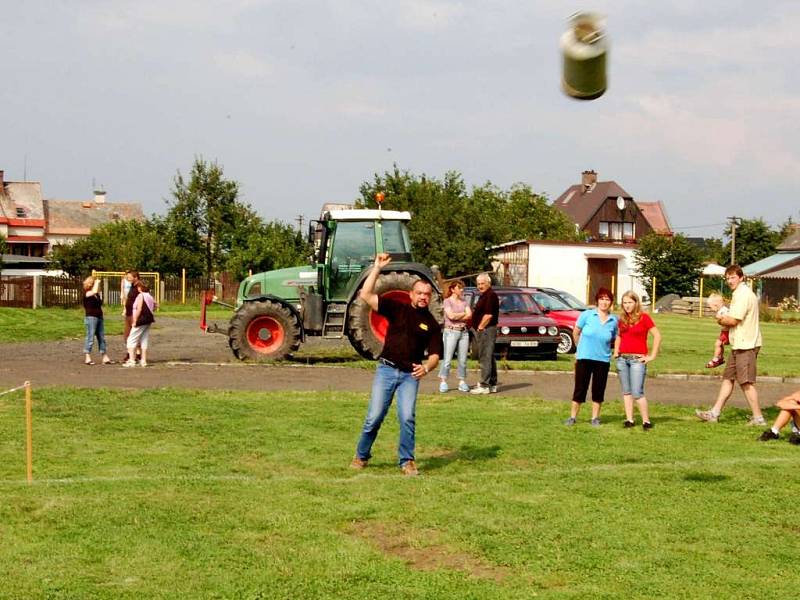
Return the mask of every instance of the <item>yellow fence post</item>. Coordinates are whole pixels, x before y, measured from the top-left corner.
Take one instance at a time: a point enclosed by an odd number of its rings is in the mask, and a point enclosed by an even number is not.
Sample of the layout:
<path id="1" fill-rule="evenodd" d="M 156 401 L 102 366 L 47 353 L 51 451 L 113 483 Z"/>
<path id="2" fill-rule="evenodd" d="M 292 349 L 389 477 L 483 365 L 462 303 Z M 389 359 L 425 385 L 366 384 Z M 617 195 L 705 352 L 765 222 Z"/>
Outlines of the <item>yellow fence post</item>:
<path id="1" fill-rule="evenodd" d="M 700 279 L 699 287 L 700 293 L 699 312 L 699 316 L 702 317 L 703 315 L 703 291 L 704 279 L 702 276 Z"/>
<path id="2" fill-rule="evenodd" d="M 618 291 L 616 287 L 616 276 L 612 275 L 611 287 L 612 293 L 616 299 L 617 297 L 618 299 Z"/>
<path id="3" fill-rule="evenodd" d="M 655 312 L 656 294 L 656 279 L 657 278 L 653 277 L 652 282 L 652 295 L 651 300 L 652 312 Z"/>
<path id="4" fill-rule="evenodd" d="M 186 272 L 185 268 L 182 268 L 181 292 L 181 304 L 185 304 L 186 281 Z"/>
<path id="5" fill-rule="evenodd" d="M 26 424 L 26 456 L 27 478 L 28 485 L 32 483 L 32 398 L 30 381 L 26 381 L 24 384 L 25 390 L 25 402 Z"/>
<path id="6" fill-rule="evenodd" d="M 585 293 L 586 299 L 586 305 L 590 304 L 590 277 L 591 276 L 587 275 L 586 284 L 586 289 Z"/>

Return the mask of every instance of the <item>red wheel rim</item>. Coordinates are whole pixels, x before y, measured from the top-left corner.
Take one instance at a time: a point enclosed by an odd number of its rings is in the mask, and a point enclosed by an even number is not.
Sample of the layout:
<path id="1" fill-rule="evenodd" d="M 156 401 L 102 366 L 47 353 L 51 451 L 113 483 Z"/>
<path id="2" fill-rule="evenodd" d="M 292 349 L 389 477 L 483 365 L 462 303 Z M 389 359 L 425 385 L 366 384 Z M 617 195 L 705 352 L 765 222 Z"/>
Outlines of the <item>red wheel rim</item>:
<path id="1" fill-rule="evenodd" d="M 246 336 L 248 343 L 253 350 L 259 353 L 268 354 L 273 352 L 281 346 L 284 340 L 285 332 L 283 327 L 280 322 L 273 318 L 268 316 L 260 316 L 255 318 L 247 325 Z"/>
<path id="2" fill-rule="evenodd" d="M 375 311 L 370 310 L 369 321 L 373 335 L 382 343 L 384 342 L 388 328 L 388 323 L 387 319 Z M 408 292 L 401 290 L 392 290 L 381 295 L 381 298 L 388 298 L 408 304 L 410 304 L 411 300 Z"/>

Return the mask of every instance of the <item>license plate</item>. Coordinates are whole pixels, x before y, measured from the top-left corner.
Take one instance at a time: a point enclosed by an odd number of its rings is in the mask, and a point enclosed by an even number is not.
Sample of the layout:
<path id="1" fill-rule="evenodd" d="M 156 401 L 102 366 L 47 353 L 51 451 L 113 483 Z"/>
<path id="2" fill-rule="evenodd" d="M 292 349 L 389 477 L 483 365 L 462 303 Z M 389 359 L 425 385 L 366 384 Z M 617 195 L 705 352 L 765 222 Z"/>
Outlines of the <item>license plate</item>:
<path id="1" fill-rule="evenodd" d="M 538 341 L 511 341 L 510 344 L 513 347 L 537 347 L 539 343 Z"/>

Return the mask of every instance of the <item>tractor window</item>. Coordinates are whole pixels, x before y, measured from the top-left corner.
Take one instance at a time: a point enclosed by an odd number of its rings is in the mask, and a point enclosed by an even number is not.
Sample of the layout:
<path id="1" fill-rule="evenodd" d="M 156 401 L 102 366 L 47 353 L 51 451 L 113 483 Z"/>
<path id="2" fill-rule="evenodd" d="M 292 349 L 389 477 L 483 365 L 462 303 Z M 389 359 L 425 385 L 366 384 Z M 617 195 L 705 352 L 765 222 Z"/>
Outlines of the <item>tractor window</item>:
<path id="1" fill-rule="evenodd" d="M 383 251 L 397 257 L 402 254 L 404 258 L 410 260 L 411 256 L 410 243 L 407 230 L 403 221 L 381 221 Z"/>
<path id="2" fill-rule="evenodd" d="M 374 223 L 370 222 L 350 222 L 344 221 L 337 224 L 333 243 L 332 262 L 340 268 L 350 265 L 359 265 L 366 266 L 372 262 L 376 253 Z"/>

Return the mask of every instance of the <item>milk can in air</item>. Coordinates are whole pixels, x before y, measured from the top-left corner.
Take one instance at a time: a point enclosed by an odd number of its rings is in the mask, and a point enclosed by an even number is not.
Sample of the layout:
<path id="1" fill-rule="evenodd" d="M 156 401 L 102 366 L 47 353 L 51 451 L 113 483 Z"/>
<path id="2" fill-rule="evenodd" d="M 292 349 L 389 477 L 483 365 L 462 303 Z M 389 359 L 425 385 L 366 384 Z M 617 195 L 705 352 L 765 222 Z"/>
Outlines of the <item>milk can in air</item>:
<path id="1" fill-rule="evenodd" d="M 605 18 L 597 13 L 580 12 L 571 16 L 568 21 L 568 27 L 561 37 L 560 46 L 563 58 L 562 90 L 571 97 L 583 100 L 590 100 L 600 97 L 606 90 L 607 83 L 606 72 L 608 45 L 605 29 Z"/>

